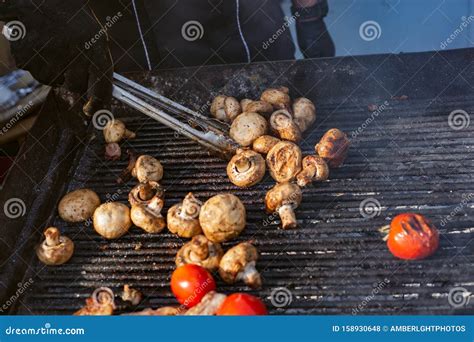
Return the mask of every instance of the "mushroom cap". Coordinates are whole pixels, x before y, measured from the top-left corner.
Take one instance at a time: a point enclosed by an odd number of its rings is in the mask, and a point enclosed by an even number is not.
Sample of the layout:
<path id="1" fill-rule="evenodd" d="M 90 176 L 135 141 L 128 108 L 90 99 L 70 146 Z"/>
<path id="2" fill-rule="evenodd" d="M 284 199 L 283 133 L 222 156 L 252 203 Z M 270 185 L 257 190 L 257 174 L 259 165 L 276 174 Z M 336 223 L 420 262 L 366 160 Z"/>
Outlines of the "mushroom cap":
<path id="1" fill-rule="evenodd" d="M 266 167 L 264 158 L 258 153 L 252 150 L 244 149 L 238 149 L 236 154 L 230 161 L 227 166 L 227 175 L 232 183 L 240 187 L 250 187 L 261 181 L 265 175 Z"/>
<path id="2" fill-rule="evenodd" d="M 271 115 L 270 120 L 270 125 L 273 131 L 278 134 L 281 139 L 290 141 L 297 142 L 301 140 L 301 132 L 299 128 L 289 111 L 285 109 L 281 109 L 276 111 Z"/>
<path id="3" fill-rule="evenodd" d="M 316 153 L 326 161 L 330 167 L 336 168 L 341 166 L 347 156 L 348 151 L 350 142 L 346 134 L 337 128 L 334 128 L 327 131 L 321 139 L 319 143 L 315 147 Z"/>
<path id="4" fill-rule="evenodd" d="M 193 239 L 181 247 L 176 256 L 175 262 L 177 267 L 179 267 L 188 264 L 193 264 L 198 265 L 212 271 L 216 270 L 219 266 L 220 261 L 224 253 L 220 244 L 211 241 L 203 235 L 198 235 L 193 237 Z"/>
<path id="5" fill-rule="evenodd" d="M 119 143 L 124 137 L 126 133 L 126 126 L 121 120 L 115 119 L 112 120 L 108 121 L 103 131 L 104 137 L 106 142 L 109 143 Z"/>
<path id="6" fill-rule="evenodd" d="M 141 204 L 146 205 L 150 203 L 153 199 L 153 198 L 157 197 L 163 200 L 164 198 L 164 191 L 158 182 L 154 181 L 150 181 L 146 182 L 140 183 L 133 187 L 129 194 L 128 199 L 130 205 L 134 205 Z"/>
<path id="7" fill-rule="evenodd" d="M 210 111 L 212 115 L 219 120 L 227 122 L 231 122 L 242 112 L 240 104 L 238 100 L 233 97 L 229 97 L 224 95 L 219 95 L 215 97 L 211 105 Z"/>
<path id="8" fill-rule="evenodd" d="M 46 239 L 36 248 L 36 252 L 37 256 L 41 262 L 45 264 L 50 266 L 59 265 L 66 263 L 72 256 L 74 251 L 74 244 L 72 240 L 65 236 L 60 236 L 59 230 L 55 227 L 50 227 L 45 230 L 44 234 L 47 238 L 49 234 L 50 235 L 55 235 L 58 240 L 58 245 L 48 245 Z"/>
<path id="9" fill-rule="evenodd" d="M 276 185 L 271 189 L 267 193 L 265 199 L 267 213 L 271 213 L 276 212 L 281 206 L 286 205 L 291 205 L 294 209 L 298 207 L 301 203 L 302 199 L 302 193 L 301 189 L 298 185 L 288 182 L 280 183 Z"/>
<path id="10" fill-rule="evenodd" d="M 324 159 L 318 156 L 309 155 L 309 156 L 304 157 L 302 163 L 303 169 L 297 176 L 297 182 L 300 187 L 303 187 L 313 181 L 326 181 L 329 177 L 329 167 Z"/>
<path id="11" fill-rule="evenodd" d="M 103 204 L 96 209 L 93 216 L 93 225 L 97 233 L 107 239 L 115 239 L 121 237 L 128 231 L 132 224 L 130 216 L 130 209 L 124 204 L 116 202 L 111 202 Z"/>
<path id="12" fill-rule="evenodd" d="M 193 316 L 197 315 L 202 316 L 208 316 L 215 315 L 218 310 L 224 302 L 227 297 L 226 295 L 219 293 L 215 291 L 210 291 L 203 297 L 199 303 L 188 310 L 184 315 L 189 315 Z"/>
<path id="13" fill-rule="evenodd" d="M 214 242 L 224 242 L 236 237 L 242 232 L 246 224 L 246 211 L 244 206 L 238 197 L 232 194 L 220 194 L 211 198 L 205 202 L 201 209 L 199 217 L 199 221 L 203 231 L 207 238 Z"/>
<path id="14" fill-rule="evenodd" d="M 202 233 L 202 231 L 199 220 L 199 214 L 203 203 L 194 197 L 192 193 L 189 193 L 183 202 L 174 205 L 168 210 L 167 217 L 168 228 L 170 232 L 184 238 L 191 238 Z"/>
<path id="15" fill-rule="evenodd" d="M 146 205 L 133 205 L 130 212 L 130 216 L 133 223 L 138 227 L 144 230 L 149 233 L 159 233 L 166 227 L 166 223 L 164 218 L 161 214 L 161 207 L 158 211 L 153 210 L 149 210 Z M 162 207 L 162 205 L 159 206 Z"/>
<path id="16" fill-rule="evenodd" d="M 94 212 L 101 202 L 99 196 L 93 191 L 89 189 L 79 189 L 66 194 L 60 201 L 58 207 L 59 216 L 66 222 L 82 222 L 87 220 L 91 218 Z"/>
<path id="17" fill-rule="evenodd" d="M 242 108 L 243 112 L 252 112 L 261 114 L 265 116 L 273 112 L 273 107 L 270 103 L 263 101 L 259 100 L 255 101 L 249 100 L 244 102 L 243 101 Z"/>
<path id="18" fill-rule="evenodd" d="M 250 113 L 246 112 L 248 113 L 243 113 L 237 116 L 233 122 L 230 129 L 230 137 L 233 139 L 243 147 L 250 146 L 254 140 L 263 135 L 267 132 L 268 128 L 268 124 L 265 118 L 260 115 L 256 113 Z"/>
<path id="19" fill-rule="evenodd" d="M 132 175 L 137 178 L 139 182 L 143 183 L 145 182 L 152 181 L 159 182 L 163 177 L 163 167 L 159 160 L 151 156 L 147 155 L 143 155 L 138 158 L 132 171 Z"/>
<path id="20" fill-rule="evenodd" d="M 266 155 L 277 143 L 281 141 L 281 140 L 275 137 L 268 135 L 263 135 L 255 140 L 253 143 L 253 150 L 259 153 L 264 154 Z"/>
<path id="21" fill-rule="evenodd" d="M 233 97 L 227 97 L 225 100 L 224 105 L 224 109 L 228 119 L 228 121 L 232 122 L 238 115 L 242 113 L 242 110 L 239 101 Z"/>
<path id="22" fill-rule="evenodd" d="M 219 265 L 219 273 L 222 279 L 227 283 L 231 284 L 237 281 L 237 277 L 239 273 L 243 272 L 249 263 L 255 263 L 258 259 L 258 251 L 252 244 L 247 242 L 243 242 L 233 247 L 226 252 L 222 258 Z"/>
<path id="23" fill-rule="evenodd" d="M 269 152 L 266 159 L 268 168 L 273 179 L 279 182 L 287 182 L 293 180 L 302 168 L 302 154 L 300 148 L 294 143 L 287 141 L 281 141 L 274 146 Z"/>
<path id="24" fill-rule="evenodd" d="M 229 121 L 224 108 L 225 106 L 225 99 L 226 101 L 227 96 L 223 95 L 219 95 L 214 98 L 214 99 L 211 105 L 210 111 L 212 116 L 219 120 L 224 121 Z"/>
<path id="25" fill-rule="evenodd" d="M 316 108 L 313 102 L 306 98 L 302 97 L 296 99 L 293 104 L 293 108 L 294 120 L 302 132 L 306 131 L 316 120 Z"/>
<path id="26" fill-rule="evenodd" d="M 289 90 L 285 86 L 280 88 L 269 88 L 263 92 L 260 99 L 265 102 L 269 103 L 276 109 L 288 108 L 291 102 L 289 94 L 288 95 Z"/>

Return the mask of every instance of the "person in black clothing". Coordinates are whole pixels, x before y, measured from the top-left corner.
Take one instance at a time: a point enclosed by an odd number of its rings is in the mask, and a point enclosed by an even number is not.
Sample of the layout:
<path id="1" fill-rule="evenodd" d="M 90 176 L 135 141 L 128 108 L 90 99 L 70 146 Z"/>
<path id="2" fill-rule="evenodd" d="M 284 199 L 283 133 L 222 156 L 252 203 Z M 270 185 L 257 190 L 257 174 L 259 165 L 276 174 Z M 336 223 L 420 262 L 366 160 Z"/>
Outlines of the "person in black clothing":
<path id="1" fill-rule="evenodd" d="M 323 21 L 328 11 L 327 0 L 292 0 L 292 18 L 285 18 L 279 1 L 275 0 L 165 0 L 95 1 L 73 0 L 64 1 L 56 0 L 0 0 L 0 19 L 7 22 L 20 21 L 26 29 L 25 38 L 11 41 L 12 53 L 18 67 L 29 70 L 40 82 L 56 86 L 63 86 L 78 94 L 87 94 L 88 102 L 84 109 L 88 115 L 105 106 L 111 99 L 111 76 L 113 71 L 132 71 L 200 65 L 294 59 L 295 49 L 288 26 L 291 21 L 296 23 L 298 43 L 306 58 L 329 57 L 334 55 L 334 45 Z"/>

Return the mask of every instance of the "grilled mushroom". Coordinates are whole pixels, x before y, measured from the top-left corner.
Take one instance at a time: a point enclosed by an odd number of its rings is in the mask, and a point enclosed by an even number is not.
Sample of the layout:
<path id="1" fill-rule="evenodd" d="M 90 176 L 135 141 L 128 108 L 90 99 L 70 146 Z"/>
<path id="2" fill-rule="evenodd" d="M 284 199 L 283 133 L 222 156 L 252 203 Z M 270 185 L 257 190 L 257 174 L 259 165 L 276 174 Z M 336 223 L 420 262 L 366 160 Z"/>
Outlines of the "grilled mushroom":
<path id="1" fill-rule="evenodd" d="M 211 291 L 205 295 L 198 304 L 188 310 L 184 315 L 195 315 L 206 316 L 215 315 L 217 311 L 223 303 L 227 297 L 226 295 L 218 293 L 214 291 Z"/>
<path id="2" fill-rule="evenodd" d="M 132 207 L 130 215 L 133 224 L 149 233 L 160 233 L 166 226 L 165 220 L 161 213 L 161 211 L 164 205 L 164 191 L 157 182 L 150 181 L 145 183 L 140 183 L 132 189 L 129 195 L 129 201 Z"/>
<path id="3" fill-rule="evenodd" d="M 137 290 L 132 288 L 127 284 L 125 284 L 121 296 L 122 300 L 130 302 L 133 305 L 137 305 L 141 302 L 142 298 L 143 297 L 141 292 Z"/>
<path id="4" fill-rule="evenodd" d="M 340 167 L 344 161 L 347 156 L 350 143 L 348 138 L 345 133 L 336 128 L 333 128 L 326 132 L 320 141 L 315 147 L 316 153 L 326 161 L 330 167 L 335 168 Z"/>
<path id="5" fill-rule="evenodd" d="M 203 235 L 197 235 L 189 242 L 184 245 L 178 252 L 175 261 L 177 267 L 179 267 L 188 264 L 195 264 L 204 267 L 210 271 L 214 271 L 219 267 L 219 263 L 223 255 L 223 251 L 219 243 L 215 243 L 209 240 Z"/>
<path id="6" fill-rule="evenodd" d="M 270 125 L 273 131 L 283 140 L 289 140 L 287 141 L 297 142 L 301 140 L 301 133 L 300 129 L 296 123 L 293 119 L 289 111 L 285 109 L 274 111 L 270 118 Z"/>
<path id="7" fill-rule="evenodd" d="M 97 233 L 107 239 L 115 239 L 121 237 L 128 231 L 132 224 L 130 217 L 130 210 L 126 205 L 116 202 L 111 202 L 100 205 L 95 211 L 93 217 L 93 225 Z"/>
<path id="8" fill-rule="evenodd" d="M 213 101 L 211 105 L 210 111 L 213 116 L 219 120 L 227 122 L 231 122 L 242 112 L 240 104 L 238 100 L 233 97 L 229 97 L 224 95 L 218 95 Z"/>
<path id="9" fill-rule="evenodd" d="M 305 131 L 315 122 L 316 118 L 316 109 L 314 104 L 311 100 L 302 97 L 295 100 L 293 104 L 293 113 L 295 122 L 298 126 L 301 132 Z"/>
<path id="10" fill-rule="evenodd" d="M 82 308 L 74 313 L 74 315 L 83 316 L 101 316 L 112 315 L 115 309 L 114 294 L 110 288 L 102 287 L 95 290 L 90 298 L 87 298 L 85 307 Z"/>
<path id="11" fill-rule="evenodd" d="M 297 182 L 300 187 L 304 187 L 314 181 L 318 182 L 327 180 L 329 176 L 329 168 L 327 164 L 322 157 L 314 156 L 310 155 L 303 158 L 302 165 L 303 169 L 297 176 Z"/>
<path id="12" fill-rule="evenodd" d="M 220 194 L 211 198 L 202 206 L 199 217 L 199 221 L 204 233 L 208 239 L 214 242 L 224 242 L 236 237 L 242 232 L 246 224 L 246 210 L 239 198 L 232 194 Z"/>
<path id="13" fill-rule="evenodd" d="M 294 211 L 301 203 L 302 197 L 300 186 L 287 182 L 278 184 L 268 191 L 265 199 L 266 209 L 269 214 L 276 212 L 278 212 L 282 222 L 282 228 L 286 229 L 297 228 L 297 223 Z"/>
<path id="14" fill-rule="evenodd" d="M 98 195 L 93 191 L 89 189 L 78 189 L 67 194 L 63 197 L 59 203 L 58 208 L 59 215 L 64 221 L 69 222 L 82 222 L 87 220 L 91 218 L 93 214 L 96 209 L 100 204 L 100 199 Z"/>
<path id="15" fill-rule="evenodd" d="M 59 230 L 55 227 L 48 227 L 44 232 L 45 239 L 36 249 L 36 253 L 38 257 L 41 262 L 47 265 L 60 265 L 65 263 L 72 257 L 74 250 L 74 243 L 69 238 L 65 236 L 61 236 Z"/>
<path id="16" fill-rule="evenodd" d="M 258 258 L 258 251 L 251 243 L 245 242 L 237 245 L 227 251 L 222 258 L 219 267 L 219 273 L 221 277 L 226 283 L 231 284 L 242 280 L 244 283 L 253 288 L 257 288 L 261 287 L 262 283 L 261 277 L 259 273 L 256 269 L 256 262 Z"/>
<path id="17" fill-rule="evenodd" d="M 268 168 L 272 177 L 278 182 L 287 182 L 293 180 L 301 170 L 302 166 L 302 154 L 300 148 L 294 143 L 286 141 L 283 141 L 276 144 L 269 152 L 266 159 Z"/>
<path id="18" fill-rule="evenodd" d="M 235 156 L 230 161 L 227 166 L 227 175 L 232 183 L 240 187 L 250 187 L 256 184 L 262 180 L 265 174 L 266 168 L 264 158 L 258 153 L 248 149 L 238 149 Z"/>
<path id="19" fill-rule="evenodd" d="M 243 147 L 250 146 L 254 140 L 263 135 L 267 132 L 268 126 L 266 119 L 260 115 L 256 113 L 242 113 L 234 120 L 231 126 L 230 131 L 230 137 L 233 139 Z"/>
<path id="20" fill-rule="evenodd" d="M 142 155 L 137 159 L 134 167 L 132 170 L 132 176 L 138 179 L 139 182 L 143 183 L 151 181 L 158 182 L 163 178 L 163 169 L 162 165 L 159 160 L 151 156 L 147 155 Z"/>
<path id="21" fill-rule="evenodd" d="M 270 150 L 272 148 L 279 142 L 282 140 L 269 135 L 263 135 L 255 140 L 253 143 L 253 150 L 259 153 L 266 155 Z"/>
<path id="22" fill-rule="evenodd" d="M 289 108 L 291 100 L 289 94 L 289 89 L 285 87 L 281 87 L 279 88 L 270 88 L 264 91 L 261 96 L 260 100 L 270 104 L 276 109 L 282 109 Z"/>
<path id="23" fill-rule="evenodd" d="M 173 233 L 184 238 L 191 238 L 202 233 L 202 230 L 199 221 L 199 216 L 202 205 L 202 202 L 195 198 L 191 192 L 187 194 L 182 203 L 179 203 L 171 207 L 168 211 L 167 215 L 168 229 Z"/>
<path id="24" fill-rule="evenodd" d="M 260 114 L 266 117 L 268 117 L 273 111 L 273 106 L 269 103 L 264 101 L 258 100 L 260 101 L 245 100 L 247 101 L 241 101 L 241 104 L 243 112 L 251 112 Z"/>
<path id="25" fill-rule="evenodd" d="M 138 316 L 175 316 L 180 315 L 185 313 L 186 311 L 183 307 L 179 307 L 165 306 L 167 307 L 163 307 L 156 309 L 154 309 L 148 308 L 141 311 L 130 313 L 125 314 L 123 315 Z"/>
<path id="26" fill-rule="evenodd" d="M 127 129 L 124 123 L 121 120 L 115 119 L 109 121 L 105 127 L 103 131 L 104 136 L 106 143 L 118 143 L 125 139 L 132 139 L 136 137 L 135 133 Z"/>

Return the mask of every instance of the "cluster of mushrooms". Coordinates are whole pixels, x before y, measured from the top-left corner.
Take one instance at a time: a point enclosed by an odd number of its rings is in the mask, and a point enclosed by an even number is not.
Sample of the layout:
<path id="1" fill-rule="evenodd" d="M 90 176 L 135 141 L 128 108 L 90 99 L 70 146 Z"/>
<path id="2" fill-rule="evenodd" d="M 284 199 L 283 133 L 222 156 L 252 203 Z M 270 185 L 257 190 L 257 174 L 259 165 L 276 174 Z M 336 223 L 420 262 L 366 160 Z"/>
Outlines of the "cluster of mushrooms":
<path id="1" fill-rule="evenodd" d="M 266 89 L 258 100 L 244 99 L 239 102 L 235 97 L 220 95 L 213 100 L 211 107 L 211 113 L 216 119 L 224 121 L 230 124 L 230 136 L 241 146 L 227 165 L 227 174 L 231 182 L 238 187 L 250 187 L 255 185 L 263 179 L 268 168 L 270 176 L 278 183 L 266 194 L 265 202 L 267 213 L 273 213 L 278 212 L 282 222 L 282 229 L 296 228 L 297 222 L 294 211 L 300 204 L 302 200 L 302 188 L 313 182 L 320 182 L 328 179 L 330 168 L 336 168 L 342 165 L 349 149 L 349 140 L 343 132 L 336 128 L 329 130 L 315 146 L 315 155 L 310 155 L 303 157 L 302 152 L 298 144 L 301 140 L 304 132 L 316 121 L 316 107 L 312 101 L 303 97 L 291 100 L 288 87 Z"/>
<path id="2" fill-rule="evenodd" d="M 229 193 L 218 194 L 203 203 L 189 192 L 180 203 L 172 206 L 164 216 L 165 193 L 160 184 L 164 171 L 161 162 L 149 154 L 137 157 L 131 156 L 127 170 L 138 182 L 131 190 L 128 197 L 129 206 L 118 202 L 101 203 L 99 196 L 91 189 L 79 189 L 66 194 L 61 200 L 58 207 L 59 216 L 66 222 L 78 223 L 92 220 L 95 231 L 106 239 L 116 239 L 126 234 L 133 225 L 151 234 L 160 233 L 166 228 L 172 233 L 182 238 L 191 240 L 183 245 L 176 255 L 175 262 L 177 267 L 189 264 L 199 265 L 211 272 L 217 272 L 225 283 L 242 282 L 254 289 L 262 286 L 262 279 L 256 267 L 258 252 L 251 242 L 240 243 L 225 252 L 220 244 L 238 237 L 246 226 L 246 209 L 238 197 Z M 303 157 L 299 146 L 303 133 L 316 121 L 316 107 L 308 98 L 299 98 L 292 102 L 286 87 L 265 90 L 259 100 L 244 99 L 240 102 L 233 97 L 220 95 L 215 98 L 211 107 L 211 114 L 216 118 L 231 124 L 230 135 L 241 146 L 227 166 L 227 173 L 231 182 L 240 187 L 251 187 L 262 180 L 267 170 L 277 184 L 267 192 L 265 199 L 267 213 L 279 213 L 283 229 L 296 228 L 297 222 L 294 211 L 302 201 L 301 187 L 328 179 L 330 168 L 337 168 L 342 164 L 347 154 L 349 143 L 347 136 L 338 129 L 330 129 L 315 146 L 316 154 Z M 50 227 L 44 231 L 45 240 L 37 247 L 37 255 L 40 261 L 47 265 L 59 265 L 68 261 L 74 253 L 74 242 L 67 237 L 61 236 L 58 228 Z M 122 121 L 116 119 L 109 122 L 103 131 L 106 144 L 105 157 L 111 161 L 121 157 L 120 141 L 135 138 L 135 133 L 128 130 Z M 76 315 L 112 315 L 115 308 L 113 292 L 107 288 L 98 288 L 86 302 L 86 306 L 78 311 Z M 216 303 L 222 301 L 218 293 L 212 292 L 205 296 L 197 307 L 184 312 L 182 308 L 167 307 L 156 309 L 147 309 L 137 314 L 152 315 L 201 314 L 211 312 Z M 136 305 L 142 300 L 141 293 L 125 284 L 121 299 Z"/>

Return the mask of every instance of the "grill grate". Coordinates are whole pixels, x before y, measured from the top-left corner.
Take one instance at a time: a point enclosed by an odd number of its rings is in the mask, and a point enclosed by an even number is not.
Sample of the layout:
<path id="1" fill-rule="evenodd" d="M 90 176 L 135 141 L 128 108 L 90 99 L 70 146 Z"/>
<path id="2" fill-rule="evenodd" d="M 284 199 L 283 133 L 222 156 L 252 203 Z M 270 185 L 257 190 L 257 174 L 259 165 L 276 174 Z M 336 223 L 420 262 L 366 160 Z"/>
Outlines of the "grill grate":
<path id="1" fill-rule="evenodd" d="M 473 125 L 458 131 L 448 126 L 448 114 L 459 107 L 471 114 L 474 110 L 474 98 L 451 95 L 438 99 L 409 98 L 403 101 L 388 98 L 386 108 L 353 139 L 349 156 L 344 166 L 332 172 L 329 181 L 304 188 L 303 202 L 297 212 L 299 228 L 291 232 L 278 229 L 278 220 L 273 220 L 264 213 L 264 193 L 274 184 L 268 175 L 263 182 L 250 189 L 239 189 L 229 182 L 225 174 L 226 163 L 211 156 L 193 142 L 148 119 L 117 104 L 113 112 L 124 119 L 130 129 L 137 132 L 137 139 L 124 143 L 123 149 L 131 148 L 142 154 L 151 154 L 160 159 L 165 169 L 166 209 L 179 201 L 190 191 L 203 200 L 224 191 L 230 191 L 239 196 L 247 208 L 249 225 L 236 241 L 224 244 L 226 248 L 240 241 L 253 239 L 261 254 L 257 267 L 262 272 L 264 287 L 259 291 L 250 291 L 246 287 L 224 285 L 219 279 L 218 288 L 227 293 L 239 291 L 254 293 L 265 299 L 272 314 L 446 314 L 472 312 L 471 307 L 457 309 L 450 305 L 447 298 L 450 290 L 459 285 L 474 293 L 474 283 L 471 270 L 474 265 L 473 222 L 474 162 L 470 157 L 474 146 Z M 119 312 L 176 304 L 169 290 L 169 278 L 174 267 L 174 256 L 184 241 L 166 232 L 156 235 L 148 235 L 135 228 L 118 240 L 109 242 L 94 233 L 92 227 L 64 223 L 57 216 L 52 222 L 76 242 L 76 252 L 68 264 L 59 267 L 45 268 L 36 262 L 25 275 L 34 277 L 34 283 L 14 310 L 21 314 L 70 314 L 83 305 L 85 299 L 97 287 L 108 286 L 118 293 L 125 283 L 139 289 L 146 295 L 144 301 L 134 309 L 119 303 Z M 431 218 L 441 231 L 441 246 L 437 253 L 427 260 L 406 262 L 394 259 L 389 253 L 377 230 L 397 214 L 405 211 L 417 211 Z M 78 157 L 77 167 L 67 188 L 89 187 L 95 190 L 103 201 L 110 199 L 125 203 L 134 181 L 118 187 L 114 181 L 128 162 L 103 162 L 103 143 L 100 137 L 91 141 Z M 314 144 L 330 128 L 339 127 L 350 135 L 372 116 L 367 107 L 371 103 L 382 104 L 385 100 L 383 96 L 361 98 L 357 96 L 346 101 L 330 102 L 319 96 L 317 124 L 305 138 L 302 147 L 305 154 L 314 152 Z M 245 75 L 227 85 L 229 93 L 241 96 L 258 94 L 255 86 L 243 87 Z M 381 205 L 380 215 L 365 219 L 360 212 L 360 204 L 367 199 L 376 199 Z M 277 81 L 297 85 L 298 72 Z M 454 212 L 455 217 L 444 225 L 441 221 Z"/>

